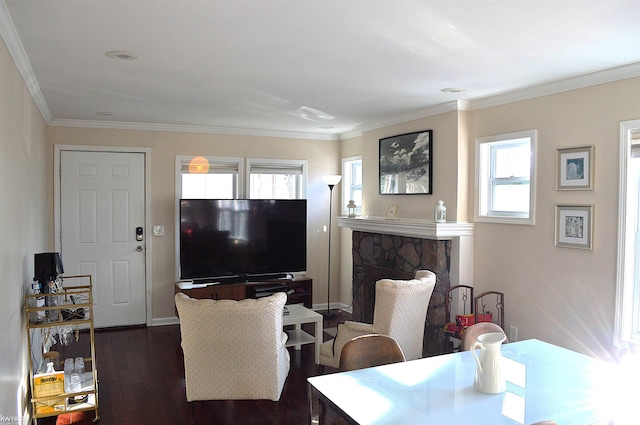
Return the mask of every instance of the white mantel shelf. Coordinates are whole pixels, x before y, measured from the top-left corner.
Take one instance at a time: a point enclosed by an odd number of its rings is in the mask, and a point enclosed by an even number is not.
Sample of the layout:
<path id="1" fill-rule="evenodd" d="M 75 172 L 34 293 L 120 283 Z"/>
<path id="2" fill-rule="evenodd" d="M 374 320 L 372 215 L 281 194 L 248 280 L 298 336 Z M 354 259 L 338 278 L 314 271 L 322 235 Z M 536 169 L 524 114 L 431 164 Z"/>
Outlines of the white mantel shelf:
<path id="1" fill-rule="evenodd" d="M 437 223 L 433 220 L 417 219 L 386 219 L 383 217 L 349 217 L 343 216 L 338 218 L 338 226 L 349 228 L 356 231 L 421 238 L 424 239 L 448 240 L 465 236 L 473 236 L 474 232 L 474 224 L 467 222 L 451 222 Z"/>

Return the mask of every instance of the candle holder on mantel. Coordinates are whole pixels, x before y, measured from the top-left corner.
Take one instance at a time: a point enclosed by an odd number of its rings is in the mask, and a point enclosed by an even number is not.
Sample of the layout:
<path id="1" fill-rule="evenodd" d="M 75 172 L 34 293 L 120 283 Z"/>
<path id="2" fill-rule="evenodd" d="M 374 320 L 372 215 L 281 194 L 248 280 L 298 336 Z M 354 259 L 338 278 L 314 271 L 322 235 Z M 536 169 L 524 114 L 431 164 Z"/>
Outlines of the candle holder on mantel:
<path id="1" fill-rule="evenodd" d="M 434 212 L 434 221 L 438 223 L 442 223 L 446 222 L 446 206 L 445 208 L 444 203 L 442 200 L 438 200 Z"/>

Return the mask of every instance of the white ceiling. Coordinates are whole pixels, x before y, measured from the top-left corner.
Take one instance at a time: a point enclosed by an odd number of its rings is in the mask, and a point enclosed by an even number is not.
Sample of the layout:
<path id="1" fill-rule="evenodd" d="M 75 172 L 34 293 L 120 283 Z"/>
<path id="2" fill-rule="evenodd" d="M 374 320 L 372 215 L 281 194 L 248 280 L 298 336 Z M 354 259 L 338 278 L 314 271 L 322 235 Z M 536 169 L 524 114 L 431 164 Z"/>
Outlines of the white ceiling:
<path id="1" fill-rule="evenodd" d="M 0 30 L 45 119 L 52 125 L 177 128 L 228 133 L 299 135 L 333 138 L 400 119 L 423 116 L 430 111 L 471 105 L 489 97 L 544 85 L 551 91 L 566 87 L 557 82 L 568 79 L 583 85 L 640 74 L 640 2 L 636 0 L 570 0 L 564 1 L 498 0 L 455 1 L 275 0 L 192 1 L 188 0 L 0 0 Z M 131 61 L 111 60 L 104 53 L 115 50 L 133 51 L 139 58 Z M 447 87 L 464 88 L 462 93 L 445 93 L 440 90 Z"/>

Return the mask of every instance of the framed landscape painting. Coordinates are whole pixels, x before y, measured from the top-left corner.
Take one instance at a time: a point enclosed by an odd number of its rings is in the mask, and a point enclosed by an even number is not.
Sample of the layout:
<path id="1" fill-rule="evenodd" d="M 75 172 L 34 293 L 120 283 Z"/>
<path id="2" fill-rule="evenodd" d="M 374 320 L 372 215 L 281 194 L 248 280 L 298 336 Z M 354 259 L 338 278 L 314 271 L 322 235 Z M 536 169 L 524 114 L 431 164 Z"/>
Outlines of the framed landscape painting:
<path id="1" fill-rule="evenodd" d="M 432 159 L 433 129 L 379 139 L 379 174 L 380 194 L 432 194 Z"/>

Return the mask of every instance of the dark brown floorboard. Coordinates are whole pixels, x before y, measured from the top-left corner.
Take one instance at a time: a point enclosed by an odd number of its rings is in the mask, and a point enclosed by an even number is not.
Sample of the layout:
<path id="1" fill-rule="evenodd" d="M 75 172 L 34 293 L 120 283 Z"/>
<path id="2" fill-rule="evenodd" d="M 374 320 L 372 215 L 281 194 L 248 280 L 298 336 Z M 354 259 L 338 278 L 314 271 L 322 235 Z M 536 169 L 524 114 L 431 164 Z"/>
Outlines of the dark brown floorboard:
<path id="1" fill-rule="evenodd" d="M 143 424 L 166 425 L 186 425 L 190 423 L 191 407 L 186 400 L 182 350 L 180 346 L 180 334 L 178 325 L 154 327 L 139 327 L 99 330 L 95 331 L 96 349 L 96 359 L 99 381 L 99 412 L 101 425 L 139 425 Z M 310 421 L 306 378 L 320 374 L 320 368 L 315 365 L 313 345 L 309 343 L 298 352 L 290 346 L 291 366 L 281 399 L 278 403 L 266 400 L 224 401 L 212 401 L 195 403 L 196 423 L 201 425 L 218 424 L 268 425 L 278 423 L 288 425 L 308 425 Z M 76 425 L 90 424 L 95 412 L 88 412 L 84 415 L 75 415 L 64 422 Z M 350 313 L 340 312 L 337 319 L 329 321 L 327 328 L 351 318 Z M 323 424 L 334 424 L 338 418 L 334 413 L 327 409 Z M 53 417 L 38 420 L 40 425 L 55 425 L 57 420 Z M 312 325 L 303 325 L 304 329 L 312 335 L 314 330 Z M 71 356 L 73 352 L 66 352 L 61 358 Z M 324 340 L 332 338 L 325 333 Z"/>

